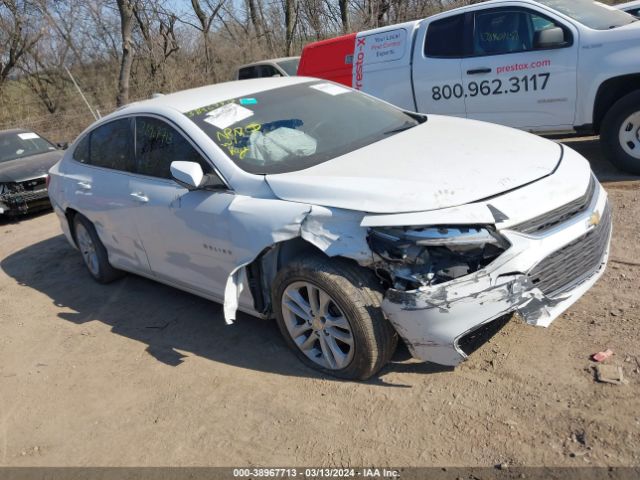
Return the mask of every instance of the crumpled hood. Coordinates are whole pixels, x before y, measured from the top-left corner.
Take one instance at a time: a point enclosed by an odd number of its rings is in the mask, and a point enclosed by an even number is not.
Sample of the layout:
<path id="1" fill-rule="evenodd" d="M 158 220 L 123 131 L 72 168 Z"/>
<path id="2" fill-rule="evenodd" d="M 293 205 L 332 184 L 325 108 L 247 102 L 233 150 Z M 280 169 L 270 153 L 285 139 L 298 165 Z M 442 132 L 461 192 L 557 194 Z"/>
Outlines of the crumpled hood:
<path id="1" fill-rule="evenodd" d="M 0 183 L 17 182 L 46 175 L 51 167 L 57 163 L 63 155 L 64 152 L 56 150 L 36 155 L 16 159 L 4 162 L 0 162 Z"/>
<path id="2" fill-rule="evenodd" d="M 432 210 L 461 205 L 490 197 L 535 181 L 552 173 L 560 161 L 563 149 L 557 143 L 514 129 L 477 121 L 433 115 L 429 115 L 428 122 L 363 148 L 307 169 L 290 173 L 266 175 L 267 181 L 276 196 L 284 200 L 373 213 L 394 213 Z"/>

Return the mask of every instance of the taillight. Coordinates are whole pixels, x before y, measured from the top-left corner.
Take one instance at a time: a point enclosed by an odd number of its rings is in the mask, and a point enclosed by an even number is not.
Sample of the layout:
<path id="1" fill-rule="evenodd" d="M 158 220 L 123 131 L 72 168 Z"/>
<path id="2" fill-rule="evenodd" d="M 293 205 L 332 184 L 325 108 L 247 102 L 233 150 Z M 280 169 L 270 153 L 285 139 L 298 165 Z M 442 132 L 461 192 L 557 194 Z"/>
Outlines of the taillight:
<path id="1" fill-rule="evenodd" d="M 49 188 L 50 180 L 51 179 L 50 175 L 47 175 L 46 178 L 46 186 L 47 190 Z"/>

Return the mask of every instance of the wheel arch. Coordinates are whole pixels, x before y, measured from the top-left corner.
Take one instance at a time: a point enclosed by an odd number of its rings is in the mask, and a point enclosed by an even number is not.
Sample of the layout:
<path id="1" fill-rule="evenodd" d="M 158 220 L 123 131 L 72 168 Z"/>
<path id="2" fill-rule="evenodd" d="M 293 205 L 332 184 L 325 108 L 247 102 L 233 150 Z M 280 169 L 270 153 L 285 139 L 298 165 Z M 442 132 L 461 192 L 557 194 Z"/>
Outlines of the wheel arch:
<path id="1" fill-rule="evenodd" d="M 619 100 L 630 93 L 636 91 L 640 91 L 640 73 L 624 75 L 607 79 L 599 87 L 595 98 L 593 114 L 593 128 L 596 133 L 600 132 L 602 122 L 609 109 Z"/>
<path id="2" fill-rule="evenodd" d="M 78 211 L 70 207 L 65 210 L 65 216 L 67 221 L 70 234 L 73 241 L 77 248 L 77 242 L 75 230 L 74 225 L 74 220 L 76 216 L 80 214 Z"/>
<path id="3" fill-rule="evenodd" d="M 313 244 L 301 237 L 296 237 L 267 247 L 250 263 L 246 266 L 247 282 L 253 297 L 255 310 L 271 318 L 273 314 L 271 302 L 271 286 L 276 276 L 281 269 L 295 259 L 304 256 L 321 256 L 327 258 L 335 258 L 358 265 L 356 261 L 347 257 L 339 256 L 331 257 Z"/>

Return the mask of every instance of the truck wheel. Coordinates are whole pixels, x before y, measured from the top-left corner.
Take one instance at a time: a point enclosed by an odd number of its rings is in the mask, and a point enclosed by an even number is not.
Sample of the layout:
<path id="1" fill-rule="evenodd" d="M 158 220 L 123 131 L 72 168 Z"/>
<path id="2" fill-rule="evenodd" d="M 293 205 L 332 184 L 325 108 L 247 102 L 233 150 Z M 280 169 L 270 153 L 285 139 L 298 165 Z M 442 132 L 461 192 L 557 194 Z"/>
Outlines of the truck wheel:
<path id="1" fill-rule="evenodd" d="M 80 214 L 76 214 L 73 221 L 74 231 L 74 236 L 86 267 L 93 278 L 100 283 L 107 284 L 123 276 L 123 272 L 112 267 L 109 262 L 107 252 L 99 238 L 92 223 L 85 217 Z"/>
<path id="2" fill-rule="evenodd" d="M 601 131 L 601 140 L 610 161 L 621 170 L 635 174 L 640 174 L 640 90 L 627 95 L 616 102 L 607 113 L 603 119 Z"/>
<path id="3" fill-rule="evenodd" d="M 295 260 L 280 271 L 274 281 L 272 291 L 272 302 L 278 326 L 288 345 L 304 364 L 338 378 L 365 380 L 375 374 L 389 361 L 397 346 L 397 334 L 384 316 L 380 307 L 382 296 L 375 276 L 363 268 L 342 260 L 313 256 Z"/>

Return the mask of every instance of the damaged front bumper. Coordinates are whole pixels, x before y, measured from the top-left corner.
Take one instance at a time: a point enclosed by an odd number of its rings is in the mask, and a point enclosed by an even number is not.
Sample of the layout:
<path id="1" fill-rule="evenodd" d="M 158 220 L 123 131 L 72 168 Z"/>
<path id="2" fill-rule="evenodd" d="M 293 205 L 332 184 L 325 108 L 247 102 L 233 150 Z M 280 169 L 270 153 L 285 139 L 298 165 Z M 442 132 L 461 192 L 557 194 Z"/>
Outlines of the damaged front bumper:
<path id="1" fill-rule="evenodd" d="M 482 328 L 516 311 L 528 324 L 547 327 L 563 312 L 579 299 L 603 274 L 608 257 L 611 234 L 611 217 L 605 190 L 598 185 L 598 190 L 587 210 L 572 219 L 538 235 L 529 235 L 506 229 L 499 232 L 512 243 L 509 249 L 483 270 L 439 285 L 408 291 L 388 289 L 382 307 L 385 313 L 416 359 L 454 366 L 465 360 L 470 352 L 466 340 Z"/>
<path id="2" fill-rule="evenodd" d="M 50 203 L 47 189 L 45 187 L 32 190 L 13 191 L 0 194 L 0 214 L 9 215 L 20 215 L 50 207 Z"/>

